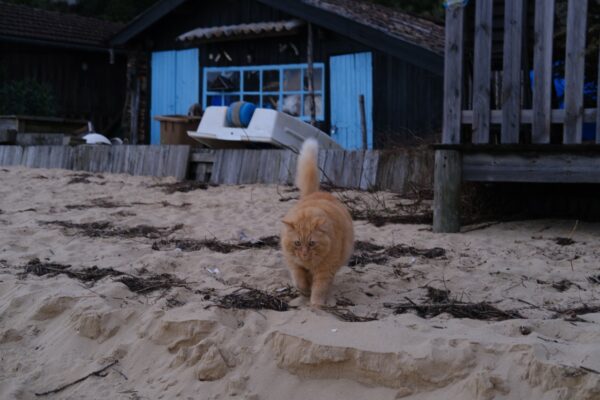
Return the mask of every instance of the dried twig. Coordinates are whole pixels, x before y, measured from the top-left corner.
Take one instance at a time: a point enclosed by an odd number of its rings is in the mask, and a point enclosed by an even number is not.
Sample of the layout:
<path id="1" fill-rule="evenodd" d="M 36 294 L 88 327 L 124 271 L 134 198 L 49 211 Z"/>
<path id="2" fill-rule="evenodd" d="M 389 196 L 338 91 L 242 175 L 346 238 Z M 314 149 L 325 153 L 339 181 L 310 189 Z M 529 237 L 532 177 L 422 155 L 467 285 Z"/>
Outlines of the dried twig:
<path id="1" fill-rule="evenodd" d="M 114 360 L 113 362 L 102 368 L 72 382 L 52 390 L 40 393 L 35 393 L 36 396 L 44 396 L 60 392 L 65 389 L 85 380 L 92 376 L 103 377 L 107 375 L 102 375 L 102 373 L 111 367 L 117 364 L 119 360 Z"/>

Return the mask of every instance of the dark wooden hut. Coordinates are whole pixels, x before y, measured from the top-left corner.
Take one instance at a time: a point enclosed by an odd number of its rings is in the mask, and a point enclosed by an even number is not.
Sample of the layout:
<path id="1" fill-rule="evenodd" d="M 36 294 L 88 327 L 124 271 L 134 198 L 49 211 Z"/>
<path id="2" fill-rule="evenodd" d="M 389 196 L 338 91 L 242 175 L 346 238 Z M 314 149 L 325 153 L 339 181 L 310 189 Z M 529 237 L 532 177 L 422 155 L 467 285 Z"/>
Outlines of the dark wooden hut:
<path id="1" fill-rule="evenodd" d="M 393 142 L 398 143 L 430 135 L 440 128 L 442 108 L 443 28 L 436 23 L 368 2 L 356 0 L 224 0 L 216 2 L 167 0 L 161 1 L 134 20 L 111 40 L 112 47 L 126 49 L 138 60 L 146 55 L 150 67 L 149 120 L 151 124 L 151 143 L 160 143 L 159 124 L 152 117 L 163 114 L 185 114 L 191 104 L 198 102 L 204 107 L 212 105 L 226 105 L 239 99 L 284 111 L 309 121 L 313 108 L 317 125 L 349 149 L 363 148 L 361 122 L 366 126 L 368 147 L 383 148 Z M 315 107 L 310 105 L 308 72 L 312 63 Z M 361 95 L 364 99 L 365 118 L 361 120 L 360 102 Z M 143 110 L 139 101 L 127 107 Z M 135 124 L 143 122 L 134 117 Z"/>
<path id="2" fill-rule="evenodd" d="M 125 86 L 126 58 L 121 54 L 111 52 L 106 41 L 120 29 L 123 25 L 98 19 L 37 9 L 31 7 L 0 2 L 0 86 L 15 81 L 35 81 L 49 87 L 55 101 L 56 117 L 91 120 L 99 131 L 113 131 L 119 127 L 125 95 Z"/>

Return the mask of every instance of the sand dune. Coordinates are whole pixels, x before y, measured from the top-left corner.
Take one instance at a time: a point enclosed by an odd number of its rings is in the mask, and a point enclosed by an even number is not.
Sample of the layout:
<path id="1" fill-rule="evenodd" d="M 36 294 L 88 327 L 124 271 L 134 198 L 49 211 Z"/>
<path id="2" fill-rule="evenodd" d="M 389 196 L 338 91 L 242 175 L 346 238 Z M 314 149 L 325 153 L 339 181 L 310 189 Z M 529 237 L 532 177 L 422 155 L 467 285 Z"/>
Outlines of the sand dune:
<path id="1" fill-rule="evenodd" d="M 588 312 L 600 305 L 600 224 L 579 223 L 573 232 L 574 221 L 552 220 L 509 222 L 461 234 L 433 234 L 426 225 L 389 224 L 378 227 L 364 221 L 355 221 L 357 240 L 381 246 L 362 253 L 364 263 L 341 269 L 330 300 L 340 313 L 349 312 L 370 322 L 348 322 L 326 310 L 313 310 L 288 287 L 290 279 L 279 250 L 271 245 L 239 245 L 278 234 L 280 219 L 295 200 L 279 201 L 298 194 L 283 187 L 253 185 L 233 187 L 224 186 L 167 194 L 160 185 L 172 180 L 103 174 L 87 176 L 64 170 L 2 168 L 0 176 L 0 398 L 5 399 L 236 399 L 258 400 L 355 399 L 600 399 L 600 312 Z M 414 311 L 398 314 L 399 305 L 444 303 L 437 292 L 460 304 L 485 302 L 498 309 L 523 316 L 499 321 L 458 318 L 445 311 L 432 318 L 420 318 Z M 290 303 L 288 311 L 222 308 L 224 295 L 244 293 L 243 287 L 256 288 Z M 55 394 L 35 396 L 67 384 L 116 362 L 113 366 Z M 228 249 L 207 246 L 205 239 L 234 245 Z M 573 244 L 557 244 L 557 237 L 572 237 Z M 391 204 L 398 201 L 392 194 L 379 194 Z M 348 192 L 346 198 L 370 195 Z"/>

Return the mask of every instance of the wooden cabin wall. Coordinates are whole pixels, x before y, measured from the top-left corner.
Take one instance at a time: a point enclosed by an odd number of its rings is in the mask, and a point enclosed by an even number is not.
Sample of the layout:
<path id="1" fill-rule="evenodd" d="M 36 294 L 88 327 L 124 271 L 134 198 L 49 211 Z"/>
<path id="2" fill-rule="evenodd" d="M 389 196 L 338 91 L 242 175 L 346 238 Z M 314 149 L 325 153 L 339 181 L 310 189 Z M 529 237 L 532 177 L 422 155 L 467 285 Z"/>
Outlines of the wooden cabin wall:
<path id="1" fill-rule="evenodd" d="M 325 63 L 325 81 L 329 82 L 329 60 L 330 56 L 370 51 L 373 55 L 373 116 L 374 144 L 376 148 L 381 148 L 414 142 L 414 136 L 433 136 L 440 133 L 442 118 L 442 78 L 404 61 L 368 47 L 324 28 L 318 27 L 314 30 L 314 62 Z M 289 20 L 295 18 L 253 0 L 225 0 L 218 2 L 203 2 L 201 6 L 194 2 L 188 2 L 172 12 L 138 38 L 137 45 L 151 52 L 155 51 L 181 49 L 192 47 L 199 49 L 199 68 L 219 66 L 275 65 L 306 62 L 306 50 L 307 28 L 303 27 L 296 33 L 272 37 L 189 43 L 175 42 L 176 36 L 202 26 L 217 26 L 256 22 Z M 318 126 L 327 133 L 330 128 L 330 87 L 325 84 L 325 121 Z M 215 55 L 224 51 L 232 58 L 230 62 L 222 53 L 219 61 L 210 58 L 210 54 Z M 201 99 L 203 82 L 200 78 L 199 94 Z M 293 50 L 290 43 L 297 47 L 298 53 Z M 287 43 L 285 51 L 279 48 Z"/>
<path id="2" fill-rule="evenodd" d="M 419 143 L 419 139 L 415 140 L 415 136 L 429 142 L 437 139 L 441 130 L 442 118 L 443 78 L 384 53 L 376 52 L 374 56 L 374 75 L 373 79 L 374 95 L 374 135 L 376 148 L 388 148 L 399 145 Z"/>
<path id="3" fill-rule="evenodd" d="M 57 117 L 87 119 L 92 121 L 98 131 L 106 132 L 110 128 L 118 128 L 125 96 L 125 57 L 116 55 L 114 64 L 110 64 L 108 52 L 91 52 L 9 43 L 0 43 L 0 67 L 2 71 L 0 77 L 8 81 L 29 79 L 49 85 L 55 97 Z"/>
<path id="4" fill-rule="evenodd" d="M 2 65 L 4 78 L 8 81 L 29 79 L 49 85 L 55 97 L 57 116 L 68 118 L 80 118 L 92 120 L 98 130 L 106 129 L 121 117 L 122 107 L 124 97 L 125 63 L 123 57 L 116 57 L 113 66 L 109 62 L 108 52 L 100 53 L 83 52 L 34 46 L 5 44 L 0 44 L 0 65 Z"/>

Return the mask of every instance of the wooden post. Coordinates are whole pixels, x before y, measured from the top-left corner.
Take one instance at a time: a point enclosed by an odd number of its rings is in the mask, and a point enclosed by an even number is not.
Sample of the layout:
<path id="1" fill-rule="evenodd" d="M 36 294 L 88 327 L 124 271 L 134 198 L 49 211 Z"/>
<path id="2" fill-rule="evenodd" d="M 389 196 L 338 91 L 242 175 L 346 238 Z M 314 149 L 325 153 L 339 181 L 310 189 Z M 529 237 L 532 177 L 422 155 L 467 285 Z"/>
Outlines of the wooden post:
<path id="1" fill-rule="evenodd" d="M 462 70 L 463 48 L 463 8 L 461 3 L 447 7 L 446 11 L 445 26 L 445 62 L 444 66 L 443 123 L 443 133 L 442 142 L 445 144 L 456 144 L 460 142 L 462 100 Z"/>
<path id="2" fill-rule="evenodd" d="M 521 93 L 521 62 L 522 36 L 523 4 L 523 0 L 505 0 L 505 9 L 503 59 L 502 96 L 502 111 L 501 144 L 510 144 L 519 143 L 520 129 Z"/>
<path id="3" fill-rule="evenodd" d="M 550 143 L 551 116 L 552 80 L 552 58 L 554 11 L 555 0 L 536 0 L 535 9 L 534 42 L 534 79 L 533 102 L 532 143 Z"/>
<path id="4" fill-rule="evenodd" d="M 598 70 L 597 91 L 597 97 L 596 118 L 596 143 L 600 145 L 600 48 L 599 50 Z"/>
<path id="5" fill-rule="evenodd" d="M 474 88 L 473 101 L 473 121 L 472 125 L 473 133 L 473 143 L 481 143 L 485 144 L 489 143 L 490 112 L 491 58 L 492 32 L 492 0 L 479 0 L 476 4 L 475 38 L 474 59 L 474 73 L 473 84 Z"/>
<path id="6" fill-rule="evenodd" d="M 368 150 L 367 129 L 366 122 L 365 99 L 363 94 L 359 94 L 359 99 L 360 123 L 361 129 L 362 143 L 362 147 L 364 150 Z"/>
<path id="7" fill-rule="evenodd" d="M 307 49 L 307 73 L 308 87 L 309 97 L 310 119 L 310 125 L 316 125 L 316 117 L 315 100 L 314 93 L 313 70 L 313 30 L 312 23 L 308 22 L 308 26 Z M 302 104 L 301 107 L 305 107 Z"/>
<path id="8" fill-rule="evenodd" d="M 435 155 L 434 188 L 434 199 L 433 232 L 444 233 L 458 232 L 460 229 L 460 198 L 462 175 L 462 164 L 460 151 L 455 150 L 436 150 Z"/>
<path id="9" fill-rule="evenodd" d="M 582 142 L 583 105 L 584 68 L 587 12 L 587 0 L 570 0 L 568 3 L 567 26 L 566 52 L 565 73 L 565 118 L 563 138 L 563 144 L 577 144 Z"/>

